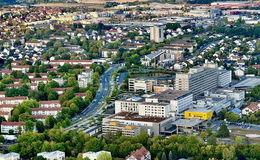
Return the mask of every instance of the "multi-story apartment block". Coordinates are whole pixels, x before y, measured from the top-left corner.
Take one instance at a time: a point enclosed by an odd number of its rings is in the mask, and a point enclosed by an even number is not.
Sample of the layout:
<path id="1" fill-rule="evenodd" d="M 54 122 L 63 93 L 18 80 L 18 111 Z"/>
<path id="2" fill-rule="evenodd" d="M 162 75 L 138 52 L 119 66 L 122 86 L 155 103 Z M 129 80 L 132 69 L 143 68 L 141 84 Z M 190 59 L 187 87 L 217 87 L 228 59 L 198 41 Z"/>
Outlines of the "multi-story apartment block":
<path id="1" fill-rule="evenodd" d="M 218 71 L 216 67 L 216 65 L 207 65 L 203 67 L 201 66 L 194 67 L 190 69 L 188 73 L 178 73 L 176 74 L 175 85 L 175 90 L 185 91 L 189 91 L 196 97 L 200 95 L 205 91 L 215 88 L 218 86 Z"/>
<path id="2" fill-rule="evenodd" d="M 60 100 L 53 100 L 51 101 L 39 101 L 40 107 L 41 108 L 56 108 L 61 107 L 61 105 L 59 101 Z"/>
<path id="3" fill-rule="evenodd" d="M 32 108 L 32 115 L 43 115 L 56 117 L 57 115 L 62 109 L 61 107 L 55 107 L 51 108 Z"/>
<path id="4" fill-rule="evenodd" d="M 154 91 L 153 90 L 153 86 L 156 82 L 155 80 L 151 79 L 146 79 L 134 78 L 130 78 L 128 83 L 129 85 L 129 91 L 137 92 L 140 91 L 144 91 L 145 93 L 150 92 Z"/>
<path id="5" fill-rule="evenodd" d="M 19 132 L 23 133 L 24 131 L 24 122 L 2 122 L 1 125 L 1 133 L 5 133 L 8 134 L 9 132 L 9 130 L 13 130 L 15 134 L 16 133 L 21 133 Z"/>
<path id="6" fill-rule="evenodd" d="M 30 65 L 14 65 L 16 66 L 12 66 L 12 71 L 22 71 L 20 72 L 25 73 L 29 71 Z"/>
<path id="7" fill-rule="evenodd" d="M 78 81 L 79 87 L 84 88 L 86 88 L 88 84 L 92 82 L 92 78 L 93 72 L 92 70 L 86 70 L 88 71 L 82 72 L 82 73 L 78 75 Z"/>
<path id="8" fill-rule="evenodd" d="M 27 97 L 23 96 L 20 96 L 16 97 L 0 97 L 0 105 L 7 104 L 15 104 L 15 105 L 19 104 L 28 99 Z"/>
<path id="9" fill-rule="evenodd" d="M 153 42 L 159 43 L 164 41 L 164 26 L 162 25 L 160 26 L 154 26 L 150 28 L 150 40 L 155 41 Z"/>
<path id="10" fill-rule="evenodd" d="M 37 156 L 41 156 L 46 159 L 49 160 L 65 160 L 65 152 L 59 151 L 56 151 L 52 152 L 42 152 L 37 154 Z"/>

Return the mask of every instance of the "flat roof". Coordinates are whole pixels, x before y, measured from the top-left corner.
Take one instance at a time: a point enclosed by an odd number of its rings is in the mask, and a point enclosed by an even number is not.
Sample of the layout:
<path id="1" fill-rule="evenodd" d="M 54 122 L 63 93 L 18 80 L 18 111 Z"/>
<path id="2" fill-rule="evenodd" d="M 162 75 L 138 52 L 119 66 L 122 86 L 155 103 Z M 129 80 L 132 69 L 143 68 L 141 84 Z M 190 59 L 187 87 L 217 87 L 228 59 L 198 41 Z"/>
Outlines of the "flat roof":
<path id="1" fill-rule="evenodd" d="M 211 111 L 213 111 L 206 108 L 192 108 L 186 111 L 195 112 L 207 113 Z"/>
<path id="2" fill-rule="evenodd" d="M 135 121 L 150 122 L 161 122 L 167 119 L 166 117 L 155 117 L 141 116 L 137 113 L 125 112 L 122 112 L 115 114 L 107 118 L 111 119 L 126 120 Z"/>
<path id="3" fill-rule="evenodd" d="M 191 92 L 186 91 L 182 91 L 170 90 L 171 89 L 164 91 L 157 94 L 153 95 L 150 97 L 148 98 L 158 98 L 160 100 L 175 100 L 182 97 L 183 96 L 184 96 L 190 93 Z"/>
<path id="4" fill-rule="evenodd" d="M 200 124 L 204 121 L 203 120 L 197 119 L 179 119 L 173 122 L 173 124 L 177 126 L 188 126 L 192 127 Z"/>
<path id="5" fill-rule="evenodd" d="M 260 77 L 248 77 L 240 81 L 236 84 L 231 87 L 240 88 L 252 88 L 258 85 L 260 85 Z"/>

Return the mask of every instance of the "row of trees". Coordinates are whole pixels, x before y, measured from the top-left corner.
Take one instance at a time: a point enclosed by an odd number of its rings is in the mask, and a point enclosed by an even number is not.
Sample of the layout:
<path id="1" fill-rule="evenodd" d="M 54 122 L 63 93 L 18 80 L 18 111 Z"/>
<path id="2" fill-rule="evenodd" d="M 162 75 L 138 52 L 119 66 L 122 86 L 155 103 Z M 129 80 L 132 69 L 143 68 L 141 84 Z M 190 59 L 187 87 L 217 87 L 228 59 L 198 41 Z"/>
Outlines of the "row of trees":
<path id="1" fill-rule="evenodd" d="M 129 137 L 123 136 L 119 133 L 115 134 L 109 134 L 105 135 L 100 139 L 88 136 L 88 135 L 82 132 L 70 131 L 66 131 L 62 129 L 52 129 L 43 133 L 24 133 L 18 137 L 18 143 L 12 145 L 9 149 L 9 151 L 20 153 L 22 158 L 30 158 L 35 157 L 37 153 L 45 151 L 51 151 L 60 150 L 65 152 L 68 159 L 76 159 L 81 153 L 91 151 L 96 152 L 101 150 L 105 150 L 111 152 L 112 156 L 116 158 L 124 158 L 133 151 L 143 146 L 147 148 L 151 153 L 154 160 L 176 160 L 180 158 L 192 158 L 196 160 L 209 159 L 221 159 L 225 160 L 246 159 L 260 159 L 260 151 L 259 153 L 260 145 L 258 144 L 246 144 L 242 143 L 243 140 L 239 137 L 235 139 L 235 144 L 222 144 L 212 143 L 214 144 L 205 143 L 203 133 L 199 136 L 195 136 L 173 135 L 167 138 L 159 136 L 150 137 L 146 132 L 142 131 L 140 135 L 135 137 Z"/>

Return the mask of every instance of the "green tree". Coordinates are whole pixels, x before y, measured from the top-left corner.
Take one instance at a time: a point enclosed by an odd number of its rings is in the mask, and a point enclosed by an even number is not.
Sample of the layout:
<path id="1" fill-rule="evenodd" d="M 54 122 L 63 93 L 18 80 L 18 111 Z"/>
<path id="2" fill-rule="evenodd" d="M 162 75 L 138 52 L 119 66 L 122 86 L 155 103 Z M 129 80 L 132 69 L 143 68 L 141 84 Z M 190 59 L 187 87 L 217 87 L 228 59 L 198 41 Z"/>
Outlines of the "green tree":
<path id="1" fill-rule="evenodd" d="M 161 158 L 161 160 L 167 160 L 167 156 L 166 156 L 165 152 L 163 152 Z"/>
<path id="2" fill-rule="evenodd" d="M 0 143 L 4 143 L 5 141 L 5 140 L 4 136 L 0 135 Z"/>
<path id="3" fill-rule="evenodd" d="M 226 124 L 223 122 L 222 123 L 218 131 L 217 132 L 217 136 L 222 138 L 229 137 L 230 136 L 229 129 L 228 129 Z"/>
<path id="4" fill-rule="evenodd" d="M 85 147 L 85 150 L 88 151 L 96 152 L 102 150 L 103 146 L 101 141 L 96 138 L 94 138 L 90 139 L 87 143 L 86 141 Z"/>
<path id="5" fill-rule="evenodd" d="M 37 121 L 36 124 L 36 128 L 39 133 L 43 133 L 45 129 L 45 127 L 42 121 Z"/>
<path id="6" fill-rule="evenodd" d="M 104 153 L 99 154 L 97 158 L 97 160 L 112 160 L 112 156 L 108 153 L 106 152 L 102 152 Z"/>
<path id="7" fill-rule="evenodd" d="M 45 120 L 45 125 L 47 129 L 53 128 L 56 123 L 56 119 L 52 116 L 47 116 Z"/>
<path id="8" fill-rule="evenodd" d="M 28 132 L 29 132 L 33 131 L 34 127 L 34 125 L 32 121 L 29 120 L 25 122 L 25 131 Z"/>
<path id="9" fill-rule="evenodd" d="M 215 135 L 210 135 L 212 136 L 209 136 L 208 140 L 208 144 L 211 145 L 216 145 L 217 140 L 216 139 Z"/>

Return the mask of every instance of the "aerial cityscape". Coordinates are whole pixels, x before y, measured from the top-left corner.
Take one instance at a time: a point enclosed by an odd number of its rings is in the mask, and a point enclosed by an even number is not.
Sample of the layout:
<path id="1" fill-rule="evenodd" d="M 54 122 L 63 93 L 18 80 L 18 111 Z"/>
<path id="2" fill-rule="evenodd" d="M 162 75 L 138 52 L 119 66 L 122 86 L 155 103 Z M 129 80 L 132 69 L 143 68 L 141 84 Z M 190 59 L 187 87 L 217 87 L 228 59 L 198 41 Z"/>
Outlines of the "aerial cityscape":
<path id="1" fill-rule="evenodd" d="M 0 0 L 0 160 L 260 160 L 260 1 L 226 0 Z"/>

